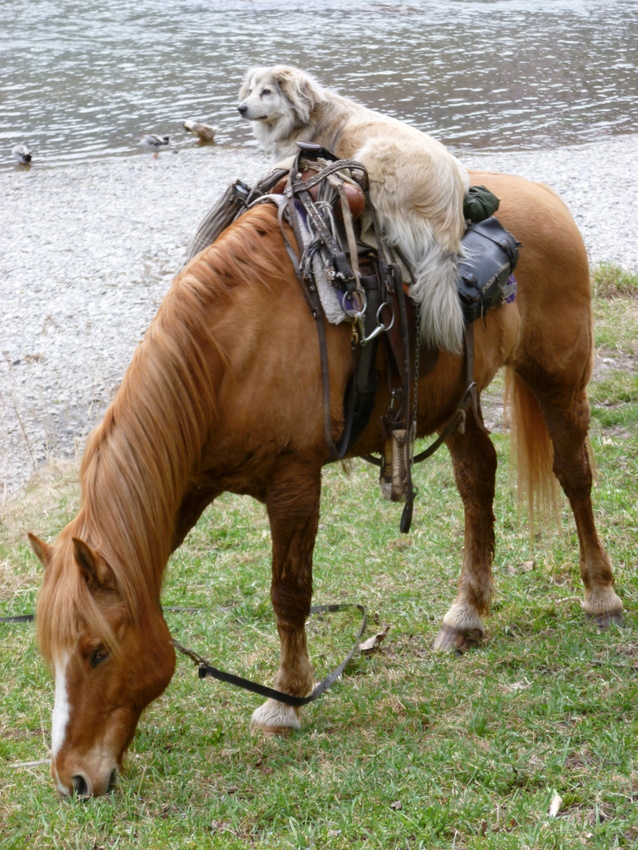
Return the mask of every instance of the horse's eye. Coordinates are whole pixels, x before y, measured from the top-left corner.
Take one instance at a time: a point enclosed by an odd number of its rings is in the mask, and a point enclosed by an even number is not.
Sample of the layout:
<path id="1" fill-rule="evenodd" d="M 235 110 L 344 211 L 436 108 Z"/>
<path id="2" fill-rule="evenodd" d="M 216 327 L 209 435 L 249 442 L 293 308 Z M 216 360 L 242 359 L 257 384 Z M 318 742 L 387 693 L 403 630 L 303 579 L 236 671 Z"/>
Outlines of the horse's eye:
<path id="1" fill-rule="evenodd" d="M 272 93 L 270 89 L 266 88 L 262 90 L 262 95 L 269 95 Z"/>
<path id="2" fill-rule="evenodd" d="M 108 651 L 103 647 L 99 647 L 91 653 L 90 660 L 91 667 L 93 668 L 97 667 L 100 663 L 104 662 L 109 656 Z"/>

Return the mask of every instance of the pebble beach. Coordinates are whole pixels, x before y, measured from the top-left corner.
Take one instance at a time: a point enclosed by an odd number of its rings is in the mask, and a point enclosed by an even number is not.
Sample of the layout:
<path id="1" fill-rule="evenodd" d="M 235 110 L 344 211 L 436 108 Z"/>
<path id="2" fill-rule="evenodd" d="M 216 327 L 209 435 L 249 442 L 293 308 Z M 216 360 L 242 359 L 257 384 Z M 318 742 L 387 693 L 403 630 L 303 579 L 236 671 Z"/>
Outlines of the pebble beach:
<path id="1" fill-rule="evenodd" d="M 36 160 L 29 169 L 17 167 L 0 173 L 0 504 L 15 496 L 46 461 L 80 453 L 87 434 L 99 420 L 117 388 L 133 352 L 183 261 L 186 246 L 206 212 L 229 183 L 238 177 L 249 183 L 268 171 L 268 163 L 255 149 L 214 146 L 162 152 L 156 160 L 150 154 L 49 168 Z M 638 135 L 626 135 L 587 145 L 533 151 L 455 152 L 468 167 L 515 173 L 547 184 L 563 197 L 581 230 L 592 263 L 609 262 L 638 273 L 638 241 L 633 227 L 638 199 Z"/>

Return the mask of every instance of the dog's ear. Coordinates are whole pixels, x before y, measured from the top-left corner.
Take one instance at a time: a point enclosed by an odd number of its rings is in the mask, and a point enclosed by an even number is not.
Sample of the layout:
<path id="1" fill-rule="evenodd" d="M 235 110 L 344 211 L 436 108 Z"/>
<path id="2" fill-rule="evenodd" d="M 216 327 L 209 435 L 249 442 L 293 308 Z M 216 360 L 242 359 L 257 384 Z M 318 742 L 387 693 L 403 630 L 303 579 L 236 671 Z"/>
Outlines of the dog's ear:
<path id="1" fill-rule="evenodd" d="M 278 66 L 274 71 L 274 77 L 282 93 L 290 103 L 300 123 L 305 124 L 309 122 L 311 114 L 315 107 L 326 100 L 325 90 L 313 77 L 297 68 L 288 66 Z"/>
<path id="2" fill-rule="evenodd" d="M 250 67 L 247 71 L 240 87 L 239 94 L 238 96 L 240 101 L 242 101 L 247 97 L 250 86 L 251 78 L 252 80 L 253 75 L 257 69 L 254 67 Z"/>

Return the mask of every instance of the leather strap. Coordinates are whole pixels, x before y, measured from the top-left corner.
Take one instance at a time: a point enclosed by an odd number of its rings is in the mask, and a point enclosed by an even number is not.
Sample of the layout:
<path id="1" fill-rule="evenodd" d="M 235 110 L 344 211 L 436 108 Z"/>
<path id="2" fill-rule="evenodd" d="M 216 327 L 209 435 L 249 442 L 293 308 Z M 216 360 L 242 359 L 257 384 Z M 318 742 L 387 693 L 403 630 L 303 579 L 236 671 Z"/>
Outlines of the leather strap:
<path id="1" fill-rule="evenodd" d="M 33 614 L 27 614 L 25 615 L 19 615 L 3 617 L 0 617 L 0 623 L 10 624 L 15 623 L 22 623 L 31 622 L 35 619 Z"/>
<path id="2" fill-rule="evenodd" d="M 331 604 L 311 607 L 310 614 L 323 614 L 349 610 L 355 607 L 362 613 L 362 622 L 355 641 L 351 649 L 343 661 L 315 687 L 310 695 L 303 697 L 297 697 L 257 683 L 239 676 L 222 671 L 209 664 L 207 660 L 192 650 L 183 646 L 176 641 L 172 639 L 173 646 L 197 664 L 199 678 L 211 677 L 255 693 L 263 697 L 275 700 L 296 707 L 307 705 L 322 696 L 341 675 L 357 649 L 367 624 L 367 612 L 365 607 L 359 604 Z"/>

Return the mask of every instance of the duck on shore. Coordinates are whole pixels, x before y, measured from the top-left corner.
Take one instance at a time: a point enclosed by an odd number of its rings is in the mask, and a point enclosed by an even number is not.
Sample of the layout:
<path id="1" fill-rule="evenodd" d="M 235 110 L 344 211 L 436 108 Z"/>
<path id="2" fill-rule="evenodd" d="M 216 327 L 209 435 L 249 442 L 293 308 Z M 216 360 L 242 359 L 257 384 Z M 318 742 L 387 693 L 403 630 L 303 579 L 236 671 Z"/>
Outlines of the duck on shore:
<path id="1" fill-rule="evenodd" d="M 168 135 L 161 136 L 153 134 L 147 134 L 140 138 L 139 144 L 146 149 L 154 151 L 154 158 L 157 158 L 161 147 L 168 146 L 170 140 Z"/>
<path id="2" fill-rule="evenodd" d="M 205 143 L 213 142 L 218 128 L 199 122 L 190 119 L 185 121 L 183 125 L 186 130 L 190 131 L 193 135 L 197 136 L 200 142 Z"/>
<path id="3" fill-rule="evenodd" d="M 17 163 L 21 165 L 29 165 L 32 160 L 32 155 L 27 146 L 23 144 L 20 144 L 13 147 L 12 154 Z"/>

